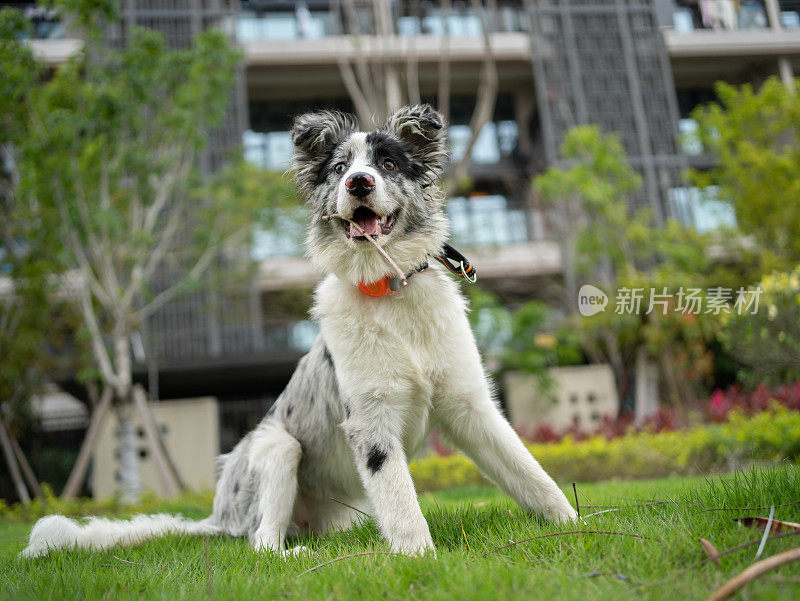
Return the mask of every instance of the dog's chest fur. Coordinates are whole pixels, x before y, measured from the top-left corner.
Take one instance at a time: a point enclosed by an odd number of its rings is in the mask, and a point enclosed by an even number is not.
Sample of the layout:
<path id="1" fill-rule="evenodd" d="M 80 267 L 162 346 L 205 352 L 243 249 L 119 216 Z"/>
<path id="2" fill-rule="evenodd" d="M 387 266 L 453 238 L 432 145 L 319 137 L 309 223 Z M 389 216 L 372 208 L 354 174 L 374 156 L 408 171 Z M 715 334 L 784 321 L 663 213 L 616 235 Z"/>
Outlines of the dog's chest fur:
<path id="1" fill-rule="evenodd" d="M 318 287 L 313 314 L 320 323 L 322 335 L 334 359 L 337 381 L 345 399 L 369 399 L 375 406 L 358 407 L 368 415 L 373 411 L 396 411 L 403 426 L 402 438 L 407 455 L 416 452 L 430 430 L 430 410 L 444 370 L 449 369 L 455 341 L 454 331 L 468 329 L 465 314 L 465 304 L 455 283 L 437 269 L 431 268 L 409 279 L 409 284 L 396 295 L 380 298 L 367 297 L 356 288 L 331 276 Z"/>

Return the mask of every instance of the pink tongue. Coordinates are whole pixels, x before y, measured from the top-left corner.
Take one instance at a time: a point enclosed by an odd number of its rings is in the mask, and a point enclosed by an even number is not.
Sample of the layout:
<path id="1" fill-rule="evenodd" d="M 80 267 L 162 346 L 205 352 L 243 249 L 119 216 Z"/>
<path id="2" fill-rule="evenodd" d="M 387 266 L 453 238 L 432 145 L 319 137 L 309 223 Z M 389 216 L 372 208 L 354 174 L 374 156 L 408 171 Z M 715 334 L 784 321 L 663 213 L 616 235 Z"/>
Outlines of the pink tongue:
<path id="1" fill-rule="evenodd" d="M 364 230 L 365 234 L 370 236 L 379 234 L 381 232 L 377 216 L 359 216 L 358 218 L 354 217 L 353 221 Z M 351 224 L 350 227 L 350 233 L 351 237 L 356 236 L 362 236 L 363 234 Z"/>

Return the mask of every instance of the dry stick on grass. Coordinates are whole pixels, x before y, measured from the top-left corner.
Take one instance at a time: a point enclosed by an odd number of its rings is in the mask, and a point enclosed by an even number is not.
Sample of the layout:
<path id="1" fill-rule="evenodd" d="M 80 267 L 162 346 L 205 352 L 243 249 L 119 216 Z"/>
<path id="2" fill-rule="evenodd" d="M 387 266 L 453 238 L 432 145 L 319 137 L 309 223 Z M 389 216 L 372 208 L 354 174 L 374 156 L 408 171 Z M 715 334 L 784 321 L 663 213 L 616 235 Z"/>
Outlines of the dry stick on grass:
<path id="1" fill-rule="evenodd" d="M 709 557 L 686 568 L 675 574 L 674 576 L 677 576 L 701 567 L 717 559 L 749 547 L 760 544 L 761 538 L 741 544 L 718 553 L 719 554 L 713 558 Z M 768 537 L 767 541 L 774 540 L 787 537 L 800 535 L 800 532 L 789 532 Z"/>
<path id="2" fill-rule="evenodd" d="M 135 565 L 146 566 L 150 564 L 145 563 L 129 561 L 119 557 L 115 555 L 113 555 L 114 558 L 123 563 L 131 565 Z"/>
<path id="3" fill-rule="evenodd" d="M 590 507 L 596 511 L 598 508 L 597 506 L 593 505 L 586 495 L 581 490 L 581 494 L 588 504 L 588 507 Z"/>
<path id="4" fill-rule="evenodd" d="M 581 516 L 580 513 L 580 507 L 578 499 L 576 484 L 573 480 L 572 484 L 575 500 L 576 506 L 576 510 L 579 520 Z"/>
<path id="5" fill-rule="evenodd" d="M 387 261 L 395 271 L 400 279 L 403 286 L 407 285 L 407 280 L 404 273 L 396 263 L 376 241 L 370 236 L 357 224 L 351 220 L 344 217 L 339 214 L 333 214 L 321 217 L 323 220 L 340 219 L 349 223 L 359 231 L 365 238 L 368 241 L 375 246 L 378 251 Z"/>
<path id="6" fill-rule="evenodd" d="M 587 508 L 592 508 L 599 509 L 610 508 L 621 509 L 626 508 L 641 507 L 664 504 L 669 504 L 673 502 L 669 501 L 648 501 L 648 502 L 626 505 L 583 505 L 580 507 Z"/>
<path id="7" fill-rule="evenodd" d="M 713 561 L 716 563 L 719 558 L 726 556 L 741 550 L 761 543 L 761 538 L 741 544 L 718 553 L 715 557 L 709 557 L 671 575 L 670 579 L 673 580 L 677 577 L 704 566 Z M 769 537 L 768 541 L 787 537 L 800 535 L 800 532 L 792 532 L 779 534 Z M 656 581 L 658 582 L 644 584 L 639 587 L 640 589 L 651 588 L 654 586 L 659 586 L 668 581 Z"/>
<path id="8" fill-rule="evenodd" d="M 609 531 L 585 530 L 578 530 L 574 531 L 569 531 L 553 533 L 537 536 L 513 542 L 510 544 L 495 548 L 487 552 L 482 555 L 484 558 L 491 554 L 523 543 L 545 538 L 571 534 L 597 534 L 616 535 L 633 537 L 642 539 L 659 541 L 659 539 L 654 539 L 638 534 Z"/>
<path id="9" fill-rule="evenodd" d="M 746 585 L 764 574 L 785 564 L 800 560 L 800 547 L 774 555 L 753 564 L 719 588 L 711 595 L 709 596 L 708 601 L 721 601 L 732 595 Z"/>
<path id="10" fill-rule="evenodd" d="M 757 507 L 735 508 L 716 508 L 706 509 L 699 512 L 724 511 L 751 511 L 771 509 L 769 508 L 773 506 L 766 506 L 762 507 Z M 774 506 L 775 508 L 779 508 L 793 505 L 800 504 L 800 500 Z"/>
<path id="11" fill-rule="evenodd" d="M 584 519 L 598 515 L 611 512 L 617 512 L 621 510 L 618 508 L 610 508 L 612 509 L 607 509 L 589 514 L 583 517 L 583 519 Z"/>
<path id="12" fill-rule="evenodd" d="M 338 557 L 334 559 L 317 565 L 299 574 L 298 573 L 298 577 L 308 574 L 328 565 L 347 559 L 355 557 L 363 556 L 376 555 L 396 555 L 396 553 L 390 552 L 362 552 Z"/>

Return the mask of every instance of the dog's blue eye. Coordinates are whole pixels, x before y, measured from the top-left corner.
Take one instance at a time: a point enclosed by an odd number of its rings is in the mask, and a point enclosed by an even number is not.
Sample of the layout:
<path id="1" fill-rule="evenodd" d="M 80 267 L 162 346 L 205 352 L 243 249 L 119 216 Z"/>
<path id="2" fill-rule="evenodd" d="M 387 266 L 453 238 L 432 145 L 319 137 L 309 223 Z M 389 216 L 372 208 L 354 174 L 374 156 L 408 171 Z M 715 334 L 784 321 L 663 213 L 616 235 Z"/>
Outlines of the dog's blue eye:
<path id="1" fill-rule="evenodd" d="M 383 168 L 387 170 L 388 171 L 392 171 L 396 169 L 396 165 L 393 161 L 389 160 L 385 160 L 383 163 Z"/>
<path id="2" fill-rule="evenodd" d="M 345 172 L 346 167 L 345 163 L 338 163 L 334 168 L 334 172 L 337 174 L 341 174 Z"/>

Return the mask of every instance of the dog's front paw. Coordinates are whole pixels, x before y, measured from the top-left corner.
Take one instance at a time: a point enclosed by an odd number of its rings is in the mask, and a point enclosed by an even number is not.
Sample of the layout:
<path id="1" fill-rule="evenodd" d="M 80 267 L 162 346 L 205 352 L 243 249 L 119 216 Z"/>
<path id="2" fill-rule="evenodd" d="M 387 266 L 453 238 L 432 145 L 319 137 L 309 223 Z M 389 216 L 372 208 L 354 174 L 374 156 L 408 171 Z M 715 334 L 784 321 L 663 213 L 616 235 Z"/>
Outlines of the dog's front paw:
<path id="1" fill-rule="evenodd" d="M 305 554 L 312 554 L 311 550 L 305 546 L 299 545 L 290 549 L 286 549 L 281 552 L 281 557 L 285 559 L 290 558 L 296 557 Z"/>
<path id="2" fill-rule="evenodd" d="M 564 502 L 547 508 L 543 511 L 543 517 L 548 521 L 558 524 L 567 524 L 578 520 L 578 515 L 575 509 L 565 500 Z"/>
<path id="3" fill-rule="evenodd" d="M 399 539 L 393 539 L 390 544 L 391 551 L 400 554 L 410 557 L 419 557 L 429 555 L 435 559 L 436 553 L 432 540 L 428 532 L 425 537 L 403 537 Z"/>

